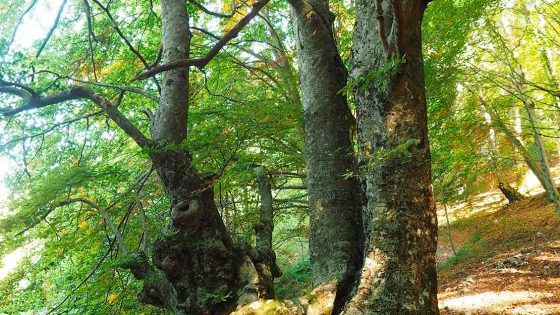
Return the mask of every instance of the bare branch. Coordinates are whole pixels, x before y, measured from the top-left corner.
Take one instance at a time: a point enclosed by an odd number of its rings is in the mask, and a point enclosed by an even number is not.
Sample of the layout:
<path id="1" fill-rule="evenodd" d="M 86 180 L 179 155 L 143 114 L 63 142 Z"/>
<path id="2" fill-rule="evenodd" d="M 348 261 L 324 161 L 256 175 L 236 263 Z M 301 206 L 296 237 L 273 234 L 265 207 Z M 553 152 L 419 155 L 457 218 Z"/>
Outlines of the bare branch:
<path id="1" fill-rule="evenodd" d="M 11 140 L 5 143 L 0 144 L 0 148 L 4 147 L 13 143 L 29 139 L 32 139 L 41 136 L 43 136 L 54 130 L 59 127 L 67 125 L 78 121 L 105 113 L 101 110 L 98 111 L 94 112 L 72 119 L 68 120 L 58 123 L 52 125 L 46 129 L 36 133 Z"/>
<path id="2" fill-rule="evenodd" d="M 113 27 L 119 36 L 125 43 L 128 47 L 131 52 L 138 57 L 138 58 L 147 69 L 149 66 L 147 62 L 143 56 L 138 52 L 130 42 L 121 30 L 116 21 L 110 12 L 107 7 L 103 6 L 98 0 L 91 0 L 95 3 L 100 7 L 102 11 L 104 11 L 106 15 L 112 23 Z"/>
<path id="3" fill-rule="evenodd" d="M 0 79 L 0 87 L 6 87 L 11 86 L 24 90 L 30 94 L 32 96 L 37 96 L 37 94 L 34 90 L 23 84 L 22 84 L 15 82 L 11 82 Z"/>
<path id="4" fill-rule="evenodd" d="M 93 16 L 91 11 L 91 7 L 89 5 L 88 0 L 83 0 L 85 14 L 86 14 L 88 34 L 88 42 L 90 53 L 90 59 L 91 61 L 94 78 L 96 82 L 98 81 L 97 72 L 95 61 L 94 50 L 93 41 L 97 42 L 97 40 L 95 36 L 93 25 Z"/>
<path id="5" fill-rule="evenodd" d="M 8 46 L 8 51 L 9 49 L 13 43 L 19 27 L 22 23 L 23 19 L 27 13 L 29 13 L 32 8 L 34 7 L 38 0 L 33 0 L 32 2 L 26 9 L 19 18 L 15 25 L 15 27 L 12 33 Z"/>
<path id="6" fill-rule="evenodd" d="M 62 13 L 67 2 L 67 0 L 63 0 L 63 1 L 57 13 L 57 15 L 53 24 L 46 37 L 43 41 L 38 51 L 37 52 L 35 57 L 38 58 L 42 52 L 53 33 L 58 26 Z"/>
<path id="7" fill-rule="evenodd" d="M 193 4 L 198 8 L 205 13 L 216 17 L 223 18 L 230 18 L 234 16 L 236 8 L 235 3 L 233 0 L 231 6 L 232 4 L 231 12 L 227 14 L 220 13 L 211 11 L 204 6 L 198 2 L 194 0 L 188 0 L 188 2 Z"/>
<path id="8" fill-rule="evenodd" d="M 270 0 L 260 0 L 254 4 L 250 12 L 244 17 L 224 36 L 220 39 L 204 57 L 191 59 L 184 59 L 171 63 L 159 66 L 145 72 L 133 78 L 132 81 L 145 79 L 159 73 L 174 69 L 195 66 L 202 69 L 210 62 L 227 43 L 238 35 L 241 30 L 249 23 Z"/>
<path id="9" fill-rule="evenodd" d="M 160 45 L 155 59 L 154 62 L 149 65 L 149 69 L 150 69 L 157 66 L 161 60 L 163 52 L 163 45 Z"/>
<path id="10" fill-rule="evenodd" d="M 139 52 L 130 42 L 121 30 L 109 10 L 108 7 L 104 7 L 98 0 L 91 0 L 94 2 L 103 10 L 113 25 L 113 27 L 119 36 L 125 43 L 129 49 L 142 63 L 146 69 L 150 69 L 150 66 L 145 59 Z M 159 91 L 161 89 L 160 84 L 156 79 L 153 80 Z"/>
<path id="11" fill-rule="evenodd" d="M 0 86 L 0 93 L 5 93 L 15 95 L 25 99 L 31 98 L 31 95 L 26 91 L 19 88 L 14 87 L 10 86 Z"/>
<path id="12" fill-rule="evenodd" d="M 159 98 L 156 96 L 140 88 L 128 86 L 123 86 L 110 84 L 99 82 L 94 82 L 82 80 L 73 77 L 60 75 L 58 73 L 47 70 L 43 70 L 38 73 L 48 73 L 54 75 L 58 79 L 67 79 L 75 82 L 107 88 L 109 88 L 135 93 L 143 96 L 157 103 L 159 102 Z M 25 85 L 21 85 L 21 88 L 25 88 Z M 2 82 L 0 79 L 0 86 Z M 31 92 L 35 92 L 32 89 Z"/>
<path id="13" fill-rule="evenodd" d="M 125 117 L 113 104 L 91 89 L 81 86 L 73 86 L 71 88 L 49 96 L 43 97 L 32 96 L 23 98 L 25 102 L 22 106 L 13 109 L 5 110 L 0 113 L 5 116 L 11 116 L 23 111 L 40 108 L 72 100 L 83 99 L 88 99 L 92 101 L 105 111 L 106 114 L 128 135 L 141 147 L 146 147 L 152 145 L 152 142 Z"/>

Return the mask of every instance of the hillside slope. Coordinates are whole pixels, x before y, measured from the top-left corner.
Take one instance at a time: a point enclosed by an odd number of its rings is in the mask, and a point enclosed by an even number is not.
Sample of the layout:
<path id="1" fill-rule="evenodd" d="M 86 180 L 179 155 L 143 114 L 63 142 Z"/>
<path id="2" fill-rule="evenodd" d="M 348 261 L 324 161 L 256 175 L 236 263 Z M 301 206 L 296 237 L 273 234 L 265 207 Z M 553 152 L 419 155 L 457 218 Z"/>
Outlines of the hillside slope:
<path id="1" fill-rule="evenodd" d="M 448 210 L 452 237 L 457 253 L 453 255 L 449 239 L 444 212 L 440 209 L 440 228 L 438 249 L 439 295 L 441 314 L 560 314 L 560 217 L 546 200 L 544 194 L 533 196 L 512 205 L 505 205 L 498 191 L 481 195 L 467 204 L 462 204 Z"/>

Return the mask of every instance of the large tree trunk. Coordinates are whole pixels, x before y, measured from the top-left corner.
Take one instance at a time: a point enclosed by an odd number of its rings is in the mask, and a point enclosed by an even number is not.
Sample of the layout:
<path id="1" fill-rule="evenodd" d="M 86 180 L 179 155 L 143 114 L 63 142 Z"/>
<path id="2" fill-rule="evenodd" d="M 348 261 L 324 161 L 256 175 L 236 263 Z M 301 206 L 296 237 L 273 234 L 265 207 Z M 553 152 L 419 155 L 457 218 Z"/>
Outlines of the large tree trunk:
<path id="1" fill-rule="evenodd" d="M 431 185 L 431 172 L 429 146 L 427 136 L 427 113 L 422 52 L 421 23 L 428 1 L 390 1 L 358 0 L 356 4 L 356 31 L 354 41 L 351 74 L 357 107 L 358 134 L 361 152 L 361 165 L 367 165 L 366 180 L 367 209 L 364 214 L 366 238 L 364 262 L 359 282 L 354 295 L 345 308 L 344 314 L 438 314 L 435 256 L 437 239 L 437 220 Z M 387 70 L 379 74 L 380 69 Z"/>
<path id="2" fill-rule="evenodd" d="M 354 175 L 355 167 L 350 130 L 354 123 L 354 119 L 349 109 L 343 91 L 347 81 L 347 72 L 339 55 L 332 31 L 334 16 L 330 11 L 326 0 L 313 0 L 305 1 L 293 0 L 291 15 L 296 43 L 304 111 L 305 143 L 308 173 L 308 190 L 310 213 L 310 255 L 314 286 L 336 279 L 339 283 L 337 297 L 341 301 L 348 292 L 355 275 L 359 270 L 362 260 L 362 239 L 361 206 L 358 180 Z"/>
<path id="3" fill-rule="evenodd" d="M 248 256 L 235 246 L 223 223 L 214 201 L 213 178 L 206 178 L 198 174 L 191 163 L 191 157 L 182 145 L 187 133 L 187 117 L 189 96 L 188 87 L 188 68 L 170 70 L 163 74 L 162 96 L 152 123 L 152 136 L 158 146 L 149 153 L 170 203 L 170 223 L 153 244 L 153 263 L 158 270 L 152 270 L 146 262 L 143 272 L 135 272 L 135 276 L 144 280 L 144 288 L 139 297 L 143 302 L 170 309 L 180 314 L 225 314 L 231 312 L 237 303 L 247 303 L 257 299 L 255 269 Z M 184 0 L 160 0 L 163 34 L 163 63 L 171 63 L 181 59 L 188 58 L 190 47 L 189 21 Z M 141 269 L 133 263 L 128 265 L 133 271 Z"/>

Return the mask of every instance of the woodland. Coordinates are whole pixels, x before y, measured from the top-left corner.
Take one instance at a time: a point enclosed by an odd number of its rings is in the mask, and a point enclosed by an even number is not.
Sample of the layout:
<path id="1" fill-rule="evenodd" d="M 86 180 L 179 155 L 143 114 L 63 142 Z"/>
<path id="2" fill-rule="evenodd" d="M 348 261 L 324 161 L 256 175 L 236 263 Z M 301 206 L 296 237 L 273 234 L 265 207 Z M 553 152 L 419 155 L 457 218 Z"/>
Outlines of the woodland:
<path id="1" fill-rule="evenodd" d="M 560 314 L 560 243 L 560 195 L 555 182 L 560 151 L 560 1 L 554 0 L 43 0 L 1 0 L 0 11 L 0 314 L 316 314 Z M 540 291 L 525 282 L 525 292 L 549 298 L 541 309 L 535 302 L 507 310 L 454 301 L 483 287 L 473 288 L 483 272 L 503 273 L 515 271 L 521 282 L 541 278 L 549 287 Z M 492 210 L 476 199 L 493 193 Z M 511 292 L 494 284 L 492 293 Z M 547 262 L 535 272 L 536 260 Z"/>

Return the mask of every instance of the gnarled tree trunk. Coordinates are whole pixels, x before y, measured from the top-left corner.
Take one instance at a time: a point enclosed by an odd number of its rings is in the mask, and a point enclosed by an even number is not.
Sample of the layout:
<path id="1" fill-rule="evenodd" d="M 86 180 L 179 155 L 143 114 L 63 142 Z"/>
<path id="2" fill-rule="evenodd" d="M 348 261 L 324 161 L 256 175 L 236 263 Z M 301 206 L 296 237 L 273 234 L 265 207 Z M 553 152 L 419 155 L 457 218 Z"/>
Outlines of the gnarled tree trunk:
<path id="1" fill-rule="evenodd" d="M 187 119 L 189 95 L 188 82 L 188 67 L 164 72 L 161 98 L 152 123 L 152 137 L 156 145 L 149 154 L 170 202 L 170 223 L 153 244 L 153 263 L 157 269 L 150 268 L 147 259 L 144 268 L 147 272 L 136 272 L 135 276 L 144 280 L 144 289 L 139 296 L 143 302 L 170 309 L 180 314 L 219 314 L 231 312 L 238 303 L 242 304 L 251 302 L 257 298 L 256 285 L 256 273 L 253 265 L 246 254 L 235 246 L 223 223 L 214 201 L 213 178 L 206 178 L 198 174 L 192 165 L 190 155 L 181 145 L 187 134 Z M 160 0 L 163 32 L 163 62 L 167 64 L 182 59 L 188 58 L 190 49 L 189 21 L 184 0 Z M 143 268 L 134 267 L 132 271 Z"/>

